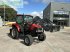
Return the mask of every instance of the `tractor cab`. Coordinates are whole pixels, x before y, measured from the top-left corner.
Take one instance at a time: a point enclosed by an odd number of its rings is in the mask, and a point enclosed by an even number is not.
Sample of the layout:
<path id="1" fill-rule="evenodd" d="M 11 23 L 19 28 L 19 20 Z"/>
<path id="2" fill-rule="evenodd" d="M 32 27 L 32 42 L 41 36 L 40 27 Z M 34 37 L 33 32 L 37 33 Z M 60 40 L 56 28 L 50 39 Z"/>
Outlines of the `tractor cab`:
<path id="1" fill-rule="evenodd" d="M 17 15 L 16 22 L 20 27 L 21 31 L 21 32 L 26 31 L 27 31 L 32 24 L 33 18 L 33 16 L 29 15 Z"/>
<path id="2" fill-rule="evenodd" d="M 16 22 L 19 24 L 25 23 L 23 24 L 27 23 L 31 23 L 33 20 L 33 16 L 29 15 L 17 15 Z"/>

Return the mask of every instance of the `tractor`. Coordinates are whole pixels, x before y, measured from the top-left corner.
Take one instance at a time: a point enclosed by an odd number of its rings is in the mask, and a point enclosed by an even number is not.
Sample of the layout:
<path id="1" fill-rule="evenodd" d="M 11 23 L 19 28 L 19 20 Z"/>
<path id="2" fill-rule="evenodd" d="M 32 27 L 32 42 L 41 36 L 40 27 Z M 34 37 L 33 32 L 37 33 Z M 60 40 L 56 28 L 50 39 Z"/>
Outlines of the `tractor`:
<path id="1" fill-rule="evenodd" d="M 24 44 L 28 46 L 32 45 L 33 41 L 34 41 L 34 37 L 38 37 L 39 42 L 40 41 L 44 41 L 46 39 L 46 35 L 44 34 L 44 30 L 42 26 L 38 23 L 34 23 L 33 20 L 33 16 L 29 15 L 17 15 L 16 20 L 15 19 L 16 23 L 12 24 L 12 28 L 10 30 L 10 34 L 13 39 L 17 39 L 21 36 L 19 35 L 22 35 L 24 42 Z"/>

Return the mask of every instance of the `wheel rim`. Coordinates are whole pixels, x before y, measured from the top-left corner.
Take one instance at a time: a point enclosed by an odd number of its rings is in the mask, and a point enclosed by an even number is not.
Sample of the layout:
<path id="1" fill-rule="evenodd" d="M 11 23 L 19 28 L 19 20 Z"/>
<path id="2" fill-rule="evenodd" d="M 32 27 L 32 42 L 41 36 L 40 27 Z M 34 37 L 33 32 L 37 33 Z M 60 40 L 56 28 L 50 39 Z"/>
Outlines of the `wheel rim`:
<path id="1" fill-rule="evenodd" d="M 41 35 L 40 34 L 39 39 L 44 39 L 44 37 L 45 36 Z"/>
<path id="2" fill-rule="evenodd" d="M 27 38 L 25 38 L 25 44 L 29 44 L 29 39 Z"/>
<path id="3" fill-rule="evenodd" d="M 12 29 L 12 37 L 15 37 L 15 31 L 16 30 Z"/>

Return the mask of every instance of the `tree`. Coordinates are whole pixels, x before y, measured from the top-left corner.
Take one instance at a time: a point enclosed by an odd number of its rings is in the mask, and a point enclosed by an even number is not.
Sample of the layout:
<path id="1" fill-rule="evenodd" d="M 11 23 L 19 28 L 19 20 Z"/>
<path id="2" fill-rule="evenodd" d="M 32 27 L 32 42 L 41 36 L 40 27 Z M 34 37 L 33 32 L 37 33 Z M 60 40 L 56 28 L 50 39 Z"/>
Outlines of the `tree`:
<path id="1" fill-rule="evenodd" d="M 11 20 L 16 17 L 17 11 L 14 10 L 14 9 L 7 5 L 1 5 L 0 6 L 0 15 L 2 18 L 3 20 L 4 18 L 4 6 L 5 6 L 5 20 L 13 21 Z"/>

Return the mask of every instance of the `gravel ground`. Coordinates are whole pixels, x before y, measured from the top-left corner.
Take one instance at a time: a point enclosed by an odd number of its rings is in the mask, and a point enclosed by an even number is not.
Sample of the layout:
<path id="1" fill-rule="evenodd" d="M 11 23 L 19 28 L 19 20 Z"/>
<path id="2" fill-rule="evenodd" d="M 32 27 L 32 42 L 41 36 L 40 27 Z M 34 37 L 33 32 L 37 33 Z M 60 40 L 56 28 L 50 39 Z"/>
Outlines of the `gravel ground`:
<path id="1" fill-rule="evenodd" d="M 66 30 L 66 28 L 62 30 L 59 32 L 55 32 L 51 33 L 49 32 L 45 32 L 46 36 L 46 40 L 42 42 L 40 42 L 36 40 L 31 46 L 27 46 L 22 43 L 20 43 L 24 41 L 22 39 L 14 40 L 8 36 L 10 27 L 2 27 L 4 28 L 0 28 L 0 52 L 70 52 L 70 28 L 67 28 Z"/>

